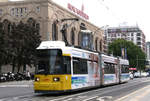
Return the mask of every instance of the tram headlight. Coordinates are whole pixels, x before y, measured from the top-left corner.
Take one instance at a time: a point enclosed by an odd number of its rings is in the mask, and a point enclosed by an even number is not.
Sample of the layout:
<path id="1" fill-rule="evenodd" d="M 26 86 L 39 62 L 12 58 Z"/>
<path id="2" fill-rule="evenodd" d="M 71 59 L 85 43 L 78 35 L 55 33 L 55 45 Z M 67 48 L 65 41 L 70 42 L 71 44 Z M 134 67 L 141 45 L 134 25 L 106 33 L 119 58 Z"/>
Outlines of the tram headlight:
<path id="1" fill-rule="evenodd" d="M 37 81 L 40 81 L 40 78 L 36 77 L 35 80 L 35 81 L 39 82 Z"/>
<path id="2" fill-rule="evenodd" d="M 60 81 L 60 78 L 59 77 L 55 77 L 54 76 L 53 81 L 56 82 Z"/>

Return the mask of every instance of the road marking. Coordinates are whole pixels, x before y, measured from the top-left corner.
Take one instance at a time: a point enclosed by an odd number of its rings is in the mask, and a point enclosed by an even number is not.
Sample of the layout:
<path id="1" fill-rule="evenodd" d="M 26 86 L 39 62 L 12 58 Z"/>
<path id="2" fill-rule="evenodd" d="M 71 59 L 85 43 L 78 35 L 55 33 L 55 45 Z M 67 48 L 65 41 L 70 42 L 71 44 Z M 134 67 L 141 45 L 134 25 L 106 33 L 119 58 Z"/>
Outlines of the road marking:
<path id="1" fill-rule="evenodd" d="M 73 99 L 74 98 L 71 98 L 67 99 L 62 101 L 68 101 Z"/>
<path id="2" fill-rule="evenodd" d="M 150 89 L 146 89 L 146 91 L 144 90 L 145 91 L 141 93 L 143 94 L 139 94 L 135 96 L 135 97 L 128 101 L 141 101 L 142 101 L 142 98 L 150 93 Z M 141 100 L 140 100 L 140 99 L 141 99 Z"/>
<path id="3" fill-rule="evenodd" d="M 49 101 L 52 101 L 62 100 L 68 98 L 69 98 L 83 94 L 86 94 L 92 92 L 102 91 L 106 88 L 102 89 L 92 90 L 85 92 L 76 94 L 64 97 L 59 98 L 57 99 L 53 99 Z M 121 87 L 110 90 L 99 94 L 94 95 L 97 96 L 98 96 L 102 94 L 111 92 L 122 89 L 127 88 L 127 86 L 123 86 L 125 87 Z M 138 85 L 136 83 L 132 83 L 134 84 L 131 86 Z M 146 82 L 150 81 L 150 80 L 146 80 L 148 81 L 144 81 Z M 109 87 L 106 87 L 107 90 Z M 138 82 L 140 81 L 135 81 Z M 139 84 L 141 84 L 140 82 Z M 112 87 L 112 86 L 111 85 L 111 87 Z M 114 87 L 115 87 L 115 86 L 114 85 Z"/>
<path id="4" fill-rule="evenodd" d="M 142 90 L 150 88 L 150 85 L 147 86 L 142 88 L 131 93 L 116 100 L 117 101 L 121 101 L 125 100 L 125 99 L 130 97 L 130 96 L 134 97 L 132 96 L 137 93 L 142 91 Z M 139 95 L 138 94 L 138 96 L 139 96 Z"/>
<path id="5" fill-rule="evenodd" d="M 98 101 L 106 101 L 103 99 L 111 100 L 112 98 L 112 96 L 105 96 L 97 98 Z"/>
<path id="6" fill-rule="evenodd" d="M 83 101 L 87 101 L 98 97 L 99 96 L 93 96 L 95 97 L 91 97 L 83 100 Z"/>

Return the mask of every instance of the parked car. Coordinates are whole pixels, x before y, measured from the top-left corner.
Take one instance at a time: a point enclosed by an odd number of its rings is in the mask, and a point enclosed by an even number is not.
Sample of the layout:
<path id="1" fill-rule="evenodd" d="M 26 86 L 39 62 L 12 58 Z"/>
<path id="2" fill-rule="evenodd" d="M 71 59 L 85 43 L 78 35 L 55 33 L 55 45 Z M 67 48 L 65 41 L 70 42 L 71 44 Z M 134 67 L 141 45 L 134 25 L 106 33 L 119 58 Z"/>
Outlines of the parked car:
<path id="1" fill-rule="evenodd" d="M 141 77 L 148 77 L 149 73 L 145 72 L 142 72 L 141 75 Z"/>
<path id="2" fill-rule="evenodd" d="M 6 80 L 6 78 L 4 74 L 0 74 L 0 82 L 5 82 Z"/>
<path id="3" fill-rule="evenodd" d="M 139 78 L 140 76 L 140 72 L 135 72 L 134 75 L 135 78 Z"/>

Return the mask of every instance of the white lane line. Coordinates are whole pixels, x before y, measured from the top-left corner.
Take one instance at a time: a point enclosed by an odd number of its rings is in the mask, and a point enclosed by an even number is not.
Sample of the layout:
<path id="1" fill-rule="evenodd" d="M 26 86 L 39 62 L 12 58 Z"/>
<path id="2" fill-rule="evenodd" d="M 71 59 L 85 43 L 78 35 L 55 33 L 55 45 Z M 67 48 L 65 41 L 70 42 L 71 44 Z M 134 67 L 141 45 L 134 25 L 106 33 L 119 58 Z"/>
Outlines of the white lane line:
<path id="1" fill-rule="evenodd" d="M 126 100 L 124 99 L 131 97 L 129 96 L 135 97 L 133 95 L 137 93 L 142 91 L 142 90 L 150 88 L 150 85 L 147 86 L 142 88 L 131 93 L 116 100 L 117 101 L 121 101 Z"/>
<path id="2" fill-rule="evenodd" d="M 112 100 L 112 96 L 105 96 L 97 98 L 98 101 L 104 101 L 104 99 Z"/>
<path id="3" fill-rule="evenodd" d="M 68 99 L 62 101 L 69 101 L 74 99 L 72 98 L 70 98 Z"/>
<path id="4" fill-rule="evenodd" d="M 91 97 L 83 100 L 83 101 L 87 101 L 98 97 L 99 96 L 93 96 L 95 97 Z"/>
<path id="5" fill-rule="evenodd" d="M 99 101 L 104 101 L 104 99 L 100 97 L 100 98 L 95 99 Z"/>

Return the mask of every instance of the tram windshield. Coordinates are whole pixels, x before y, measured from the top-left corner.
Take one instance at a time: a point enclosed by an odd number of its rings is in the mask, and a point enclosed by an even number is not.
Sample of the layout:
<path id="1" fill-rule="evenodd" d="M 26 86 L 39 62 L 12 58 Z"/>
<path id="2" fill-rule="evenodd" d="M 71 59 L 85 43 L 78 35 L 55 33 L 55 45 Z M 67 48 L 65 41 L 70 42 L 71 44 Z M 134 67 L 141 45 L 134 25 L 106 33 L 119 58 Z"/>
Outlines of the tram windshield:
<path id="1" fill-rule="evenodd" d="M 37 54 L 38 60 L 38 64 L 36 70 L 36 74 L 66 74 L 67 72 L 66 66 L 65 66 L 63 62 L 64 60 L 62 55 L 62 51 L 57 49 L 50 50 L 46 49 L 48 50 L 38 50 Z"/>

